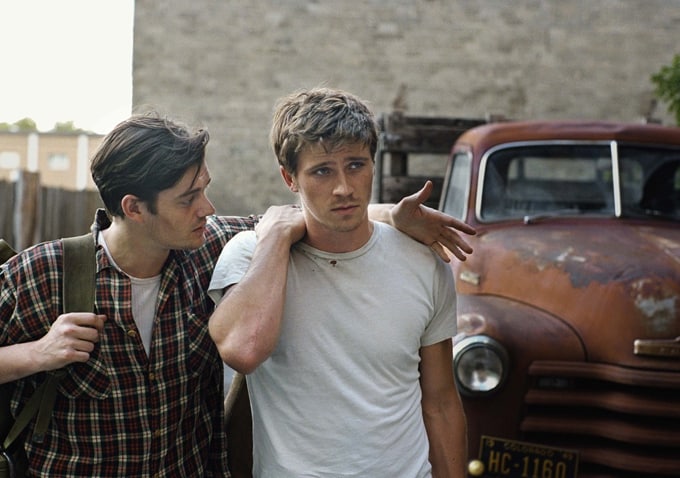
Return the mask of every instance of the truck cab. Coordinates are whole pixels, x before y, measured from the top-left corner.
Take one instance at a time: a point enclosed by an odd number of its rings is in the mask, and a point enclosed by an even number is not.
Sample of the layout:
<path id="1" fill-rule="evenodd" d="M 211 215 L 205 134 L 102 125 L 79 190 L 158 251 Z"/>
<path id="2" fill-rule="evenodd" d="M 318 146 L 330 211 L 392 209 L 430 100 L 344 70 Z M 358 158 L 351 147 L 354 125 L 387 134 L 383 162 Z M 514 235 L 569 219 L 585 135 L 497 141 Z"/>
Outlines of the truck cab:
<path id="1" fill-rule="evenodd" d="M 680 128 L 656 125 L 590 121 L 500 121 L 476 125 L 456 135 L 448 152 L 438 208 L 476 228 L 478 234 L 467 239 L 475 251 L 462 263 L 452 256 L 451 265 L 456 282 L 458 333 L 454 340 L 454 375 L 468 420 L 469 476 L 566 478 L 571 477 L 650 477 L 677 476 L 680 469 L 680 219 Z"/>

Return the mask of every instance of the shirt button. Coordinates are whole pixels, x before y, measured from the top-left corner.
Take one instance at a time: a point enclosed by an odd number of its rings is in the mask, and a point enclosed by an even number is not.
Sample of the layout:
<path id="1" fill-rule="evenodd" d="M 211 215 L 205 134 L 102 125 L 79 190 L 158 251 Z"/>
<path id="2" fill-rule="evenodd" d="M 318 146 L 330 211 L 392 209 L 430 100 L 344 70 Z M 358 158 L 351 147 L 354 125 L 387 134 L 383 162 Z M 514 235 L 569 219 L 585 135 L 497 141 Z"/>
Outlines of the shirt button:
<path id="1" fill-rule="evenodd" d="M 156 377 L 155 373 L 151 372 L 148 376 L 149 380 L 154 381 Z"/>
<path id="2" fill-rule="evenodd" d="M 153 434 L 154 436 L 154 438 L 159 438 L 161 435 L 161 431 L 159 430 L 155 430 Z"/>
<path id="3" fill-rule="evenodd" d="M 137 332 L 133 329 L 129 329 L 127 332 L 127 335 L 132 338 L 136 337 L 137 336 Z"/>

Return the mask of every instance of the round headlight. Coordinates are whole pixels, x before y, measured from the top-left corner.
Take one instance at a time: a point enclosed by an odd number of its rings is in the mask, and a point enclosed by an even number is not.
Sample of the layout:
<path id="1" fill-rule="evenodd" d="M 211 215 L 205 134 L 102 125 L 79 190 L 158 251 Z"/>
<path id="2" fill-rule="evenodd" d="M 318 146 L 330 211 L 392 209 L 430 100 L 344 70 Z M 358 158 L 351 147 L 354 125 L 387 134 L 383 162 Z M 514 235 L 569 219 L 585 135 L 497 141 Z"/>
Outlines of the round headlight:
<path id="1" fill-rule="evenodd" d="M 498 390 L 504 383 L 508 369 L 508 354 L 500 343 L 487 336 L 478 335 L 467 337 L 455 344 L 453 352 L 453 361 L 454 377 L 461 393 L 467 395 L 488 395 Z"/>

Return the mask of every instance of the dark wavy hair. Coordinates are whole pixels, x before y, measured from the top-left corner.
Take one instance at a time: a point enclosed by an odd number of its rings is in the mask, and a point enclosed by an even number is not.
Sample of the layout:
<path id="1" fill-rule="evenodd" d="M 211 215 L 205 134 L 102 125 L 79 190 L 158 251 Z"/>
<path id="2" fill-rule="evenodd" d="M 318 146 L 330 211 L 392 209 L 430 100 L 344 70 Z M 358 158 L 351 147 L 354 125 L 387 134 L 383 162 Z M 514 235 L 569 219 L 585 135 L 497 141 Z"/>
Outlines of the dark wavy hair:
<path id="1" fill-rule="evenodd" d="M 190 167 L 201 165 L 205 158 L 205 149 L 209 139 L 209 132 L 204 129 L 192 129 L 187 126 L 154 113 L 147 113 L 132 116 L 118 124 L 104 139 L 92 158 L 91 165 L 91 173 L 107 211 L 114 216 L 123 216 L 121 201 L 126 194 L 133 194 L 148 204 L 149 210 L 155 214 L 158 193 L 175 185 Z"/>

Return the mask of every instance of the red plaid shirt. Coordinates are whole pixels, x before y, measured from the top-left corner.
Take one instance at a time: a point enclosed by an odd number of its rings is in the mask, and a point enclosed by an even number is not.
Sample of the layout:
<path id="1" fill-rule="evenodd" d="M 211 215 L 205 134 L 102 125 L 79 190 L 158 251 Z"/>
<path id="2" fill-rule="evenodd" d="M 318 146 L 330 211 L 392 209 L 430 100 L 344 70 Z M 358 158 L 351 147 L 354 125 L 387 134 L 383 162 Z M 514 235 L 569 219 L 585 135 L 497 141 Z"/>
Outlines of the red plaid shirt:
<path id="1" fill-rule="evenodd" d="M 223 365 L 208 332 L 207 321 L 213 306 L 206 293 L 214 265 L 225 243 L 236 233 L 254 226 L 253 218 L 211 217 L 208 221 L 207 242 L 197 251 L 172 251 L 163 270 L 150 352 L 147 357 L 132 316 L 130 280 L 112 265 L 101 247 L 97 249 L 96 312 L 107 316 L 103 334 L 89 362 L 70 365 L 59 386 L 59 392 L 48 432 L 41 444 L 30 442 L 30 425 L 24 437 L 32 475 L 55 477 L 228 477 L 226 440 L 223 428 Z M 0 346 L 35 340 L 44 335 L 61 311 L 62 246 L 58 240 L 33 247 L 9 261 L 0 270 Z M 15 415 L 45 375 L 37 374 L 16 382 L 12 404 Z M 93 229 L 95 233 L 109 225 L 99 211 Z"/>

